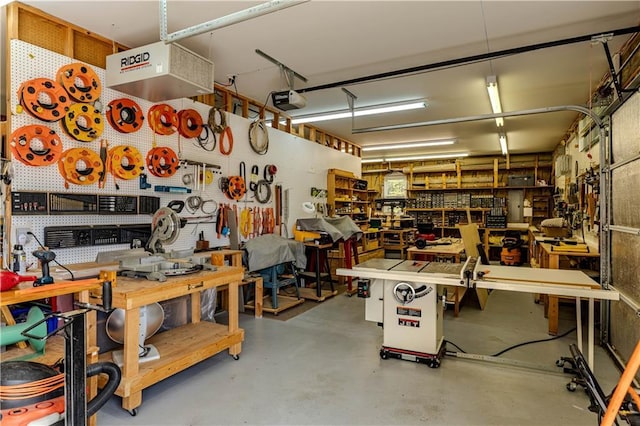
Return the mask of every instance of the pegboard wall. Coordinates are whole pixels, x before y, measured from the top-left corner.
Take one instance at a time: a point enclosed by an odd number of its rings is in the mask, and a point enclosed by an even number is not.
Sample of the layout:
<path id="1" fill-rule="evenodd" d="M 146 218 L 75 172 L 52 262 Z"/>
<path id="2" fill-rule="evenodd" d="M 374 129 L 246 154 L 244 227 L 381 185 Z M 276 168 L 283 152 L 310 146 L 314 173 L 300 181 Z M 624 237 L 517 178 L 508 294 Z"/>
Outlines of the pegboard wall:
<path id="1" fill-rule="evenodd" d="M 257 203 L 252 192 L 248 191 L 243 200 L 236 202 L 227 199 L 219 187 L 220 176 L 239 175 L 240 163 L 244 162 L 248 181 L 253 166 L 257 166 L 261 175 L 266 165 L 273 164 L 278 170 L 271 187 L 279 185 L 287 192 L 289 220 L 283 227 L 283 236 L 287 236 L 296 219 L 310 216 L 302 210 L 302 202 L 311 201 L 310 187 L 326 188 L 326 173 L 330 167 L 360 173 L 360 159 L 287 133 L 268 127 L 269 145 L 266 154 L 261 155 L 253 151 L 249 142 L 250 120 L 225 112 L 227 124 L 233 132 L 233 149 L 229 155 L 222 155 L 219 140 L 213 151 L 204 150 L 195 140 L 180 137 L 178 132 L 167 136 L 155 134 L 147 123 L 147 112 L 154 103 L 105 88 L 105 70 L 91 66 L 102 82 L 101 97 L 94 105 L 100 110 L 104 126 L 102 134 L 90 142 L 81 142 L 67 135 L 60 122 L 41 121 L 22 111 L 18 98 L 18 92 L 22 82 L 36 78 L 55 79 L 59 67 L 78 61 L 19 40 L 11 40 L 11 132 L 25 125 L 40 124 L 54 130 L 61 139 L 65 151 L 71 148 L 88 148 L 99 154 L 102 141 L 107 141 L 109 149 L 123 144 L 137 148 L 144 158 L 153 145 L 170 147 L 183 159 L 218 166 L 206 170 L 213 175 L 212 183 L 206 185 L 186 184 L 185 175 L 196 176 L 197 168 L 191 165 L 182 166 L 172 177 L 157 177 L 145 170 L 147 181 L 151 188 L 141 189 L 139 178 L 128 180 L 116 179 L 108 173 L 103 187 L 99 188 L 98 184 L 82 185 L 69 184 L 65 188 L 65 181 L 56 164 L 45 166 L 30 166 L 16 160 L 12 161 L 13 175 L 12 192 L 32 192 L 160 197 L 160 206 L 165 206 L 172 201 L 186 201 L 189 196 L 198 196 L 203 200 L 214 200 L 196 211 L 183 210 L 179 216 L 188 220 L 175 243 L 164 248 L 179 250 L 193 248 L 201 231 L 212 248 L 230 244 L 227 237 L 217 237 L 213 208 L 223 203 L 235 205 L 237 209 L 274 207 L 274 196 L 265 204 Z M 16 229 L 29 229 L 43 242 L 45 227 L 64 226 L 150 224 L 152 215 L 138 214 L 118 215 L 100 214 L 30 215 L 12 215 L 12 235 L 5 238 L 7 242 L 6 253 L 17 242 Z M 133 99 L 141 108 L 146 116 L 141 129 L 133 133 L 120 133 L 107 122 L 104 112 L 110 101 L 121 98 Z M 56 260 L 63 264 L 94 261 L 100 251 L 128 249 L 128 245 L 114 245 L 56 249 Z M 189 108 L 197 111 L 206 123 L 210 106 L 185 99 L 165 101 L 177 111 Z M 156 185 L 189 188 L 191 193 L 170 193 L 153 191 Z M 39 246 L 33 238 L 25 246 L 28 263 L 36 264 L 36 260 L 30 253 Z"/>

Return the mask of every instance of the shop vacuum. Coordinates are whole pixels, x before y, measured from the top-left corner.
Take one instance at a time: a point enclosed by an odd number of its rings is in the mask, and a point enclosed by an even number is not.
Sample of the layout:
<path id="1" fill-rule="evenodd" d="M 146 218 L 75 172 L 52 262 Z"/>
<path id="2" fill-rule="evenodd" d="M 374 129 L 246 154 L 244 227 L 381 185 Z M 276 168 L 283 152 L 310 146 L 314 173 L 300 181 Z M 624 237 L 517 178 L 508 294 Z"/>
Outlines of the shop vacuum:
<path id="1" fill-rule="evenodd" d="M 506 231 L 505 236 L 502 241 L 501 259 L 500 262 L 501 265 L 516 266 L 520 266 L 522 263 L 522 246 L 524 242 L 522 239 L 519 231 Z"/>

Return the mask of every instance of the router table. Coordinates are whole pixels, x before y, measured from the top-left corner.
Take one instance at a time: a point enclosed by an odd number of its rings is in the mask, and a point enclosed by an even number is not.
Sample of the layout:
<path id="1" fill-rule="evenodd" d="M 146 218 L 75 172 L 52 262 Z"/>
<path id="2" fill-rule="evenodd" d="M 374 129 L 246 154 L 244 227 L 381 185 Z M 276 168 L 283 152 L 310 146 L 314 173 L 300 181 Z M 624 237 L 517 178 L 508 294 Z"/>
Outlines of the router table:
<path id="1" fill-rule="evenodd" d="M 438 367 L 444 352 L 443 314 L 445 299 L 444 286 L 454 286 L 546 294 L 558 296 L 571 296 L 576 298 L 577 341 L 578 347 L 582 351 L 582 326 L 580 300 L 587 299 L 589 308 L 588 319 L 588 362 L 593 371 L 594 347 L 594 300 L 619 300 L 619 292 L 614 288 L 602 289 L 583 272 L 574 270 L 557 270 L 480 264 L 477 258 L 469 257 L 464 264 L 390 259 L 373 259 L 355 266 L 351 269 L 340 268 L 336 271 L 338 275 L 359 277 L 359 295 L 366 297 L 365 318 L 383 325 L 383 344 L 380 354 L 382 358 L 391 357 L 426 363 L 431 367 Z"/>

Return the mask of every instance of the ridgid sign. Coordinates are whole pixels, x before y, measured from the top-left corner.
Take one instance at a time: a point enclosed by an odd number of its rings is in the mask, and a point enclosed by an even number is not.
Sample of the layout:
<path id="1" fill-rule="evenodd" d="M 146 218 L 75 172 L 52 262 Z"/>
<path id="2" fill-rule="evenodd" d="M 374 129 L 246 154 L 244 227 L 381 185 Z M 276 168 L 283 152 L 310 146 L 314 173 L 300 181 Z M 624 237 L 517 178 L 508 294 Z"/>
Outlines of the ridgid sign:
<path id="1" fill-rule="evenodd" d="M 122 73 L 133 68 L 138 68 L 149 65 L 151 63 L 149 62 L 151 55 L 151 53 L 147 51 L 134 55 L 122 57 L 120 61 L 120 66 Z"/>

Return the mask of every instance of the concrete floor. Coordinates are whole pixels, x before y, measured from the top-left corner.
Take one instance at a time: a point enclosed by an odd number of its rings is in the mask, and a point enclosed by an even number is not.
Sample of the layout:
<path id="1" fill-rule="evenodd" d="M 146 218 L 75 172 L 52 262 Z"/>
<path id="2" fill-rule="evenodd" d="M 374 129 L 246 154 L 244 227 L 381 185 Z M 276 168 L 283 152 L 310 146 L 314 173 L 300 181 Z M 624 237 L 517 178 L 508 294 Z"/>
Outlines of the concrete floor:
<path id="1" fill-rule="evenodd" d="M 98 425 L 415 425 L 597 425 L 597 416 L 586 409 L 590 402 L 584 390 L 569 392 L 564 388 L 571 377 L 563 374 L 554 364 L 559 357 L 569 355 L 568 345 L 575 341 L 575 331 L 560 339 L 521 347 L 508 352 L 501 357 L 539 364 L 554 371 L 548 372 L 485 362 L 446 357 L 440 368 L 432 369 L 423 364 L 392 359 L 382 360 L 378 353 L 382 340 L 382 329 L 375 324 L 364 321 L 364 299 L 339 295 L 286 322 L 240 314 L 240 322 L 246 333 L 240 360 L 235 361 L 225 351 L 144 391 L 143 402 L 134 418 L 120 407 L 120 398 L 114 396 L 98 413 Z M 491 354 L 521 342 L 548 338 L 542 306 L 533 303 L 533 295 L 495 291 L 490 295 L 486 310 L 480 311 L 472 302 L 463 307 L 457 319 L 451 310 L 445 313 L 445 338 L 470 353 Z M 619 373 L 603 349 L 596 346 L 595 373 L 602 387 L 608 394 L 618 380 Z M 560 333 L 575 327 L 573 307 L 564 305 L 561 309 Z"/>

